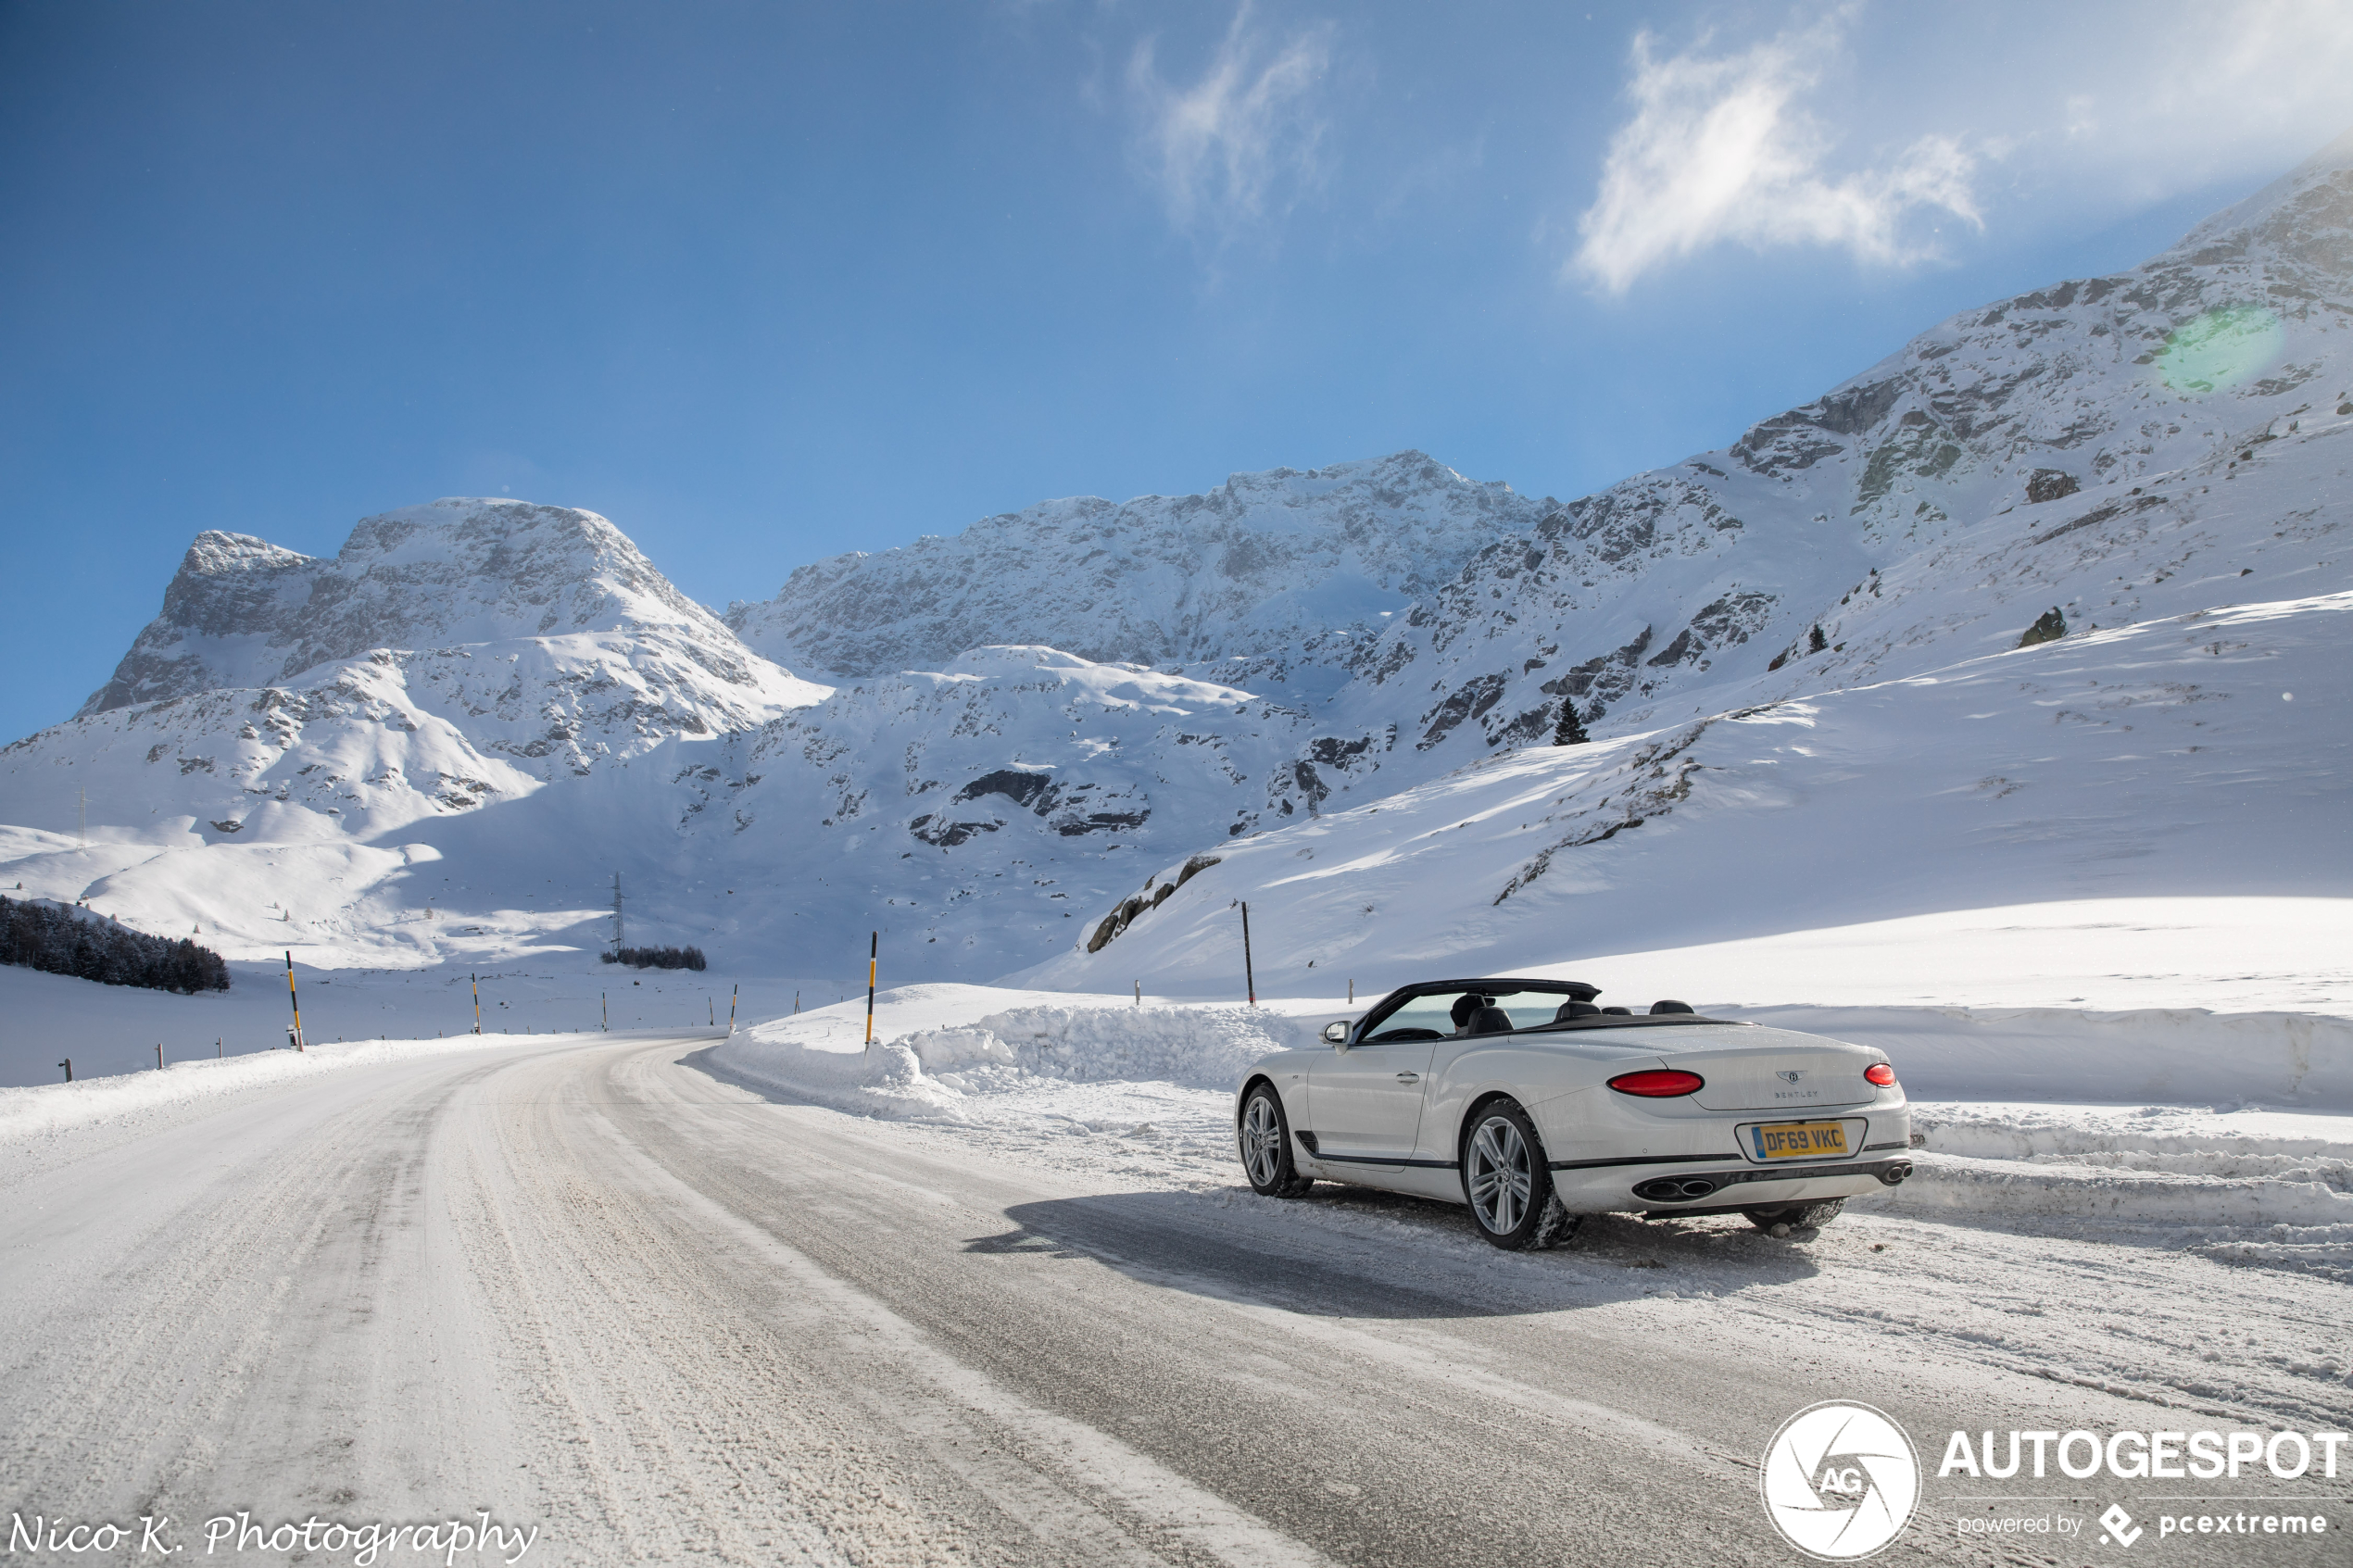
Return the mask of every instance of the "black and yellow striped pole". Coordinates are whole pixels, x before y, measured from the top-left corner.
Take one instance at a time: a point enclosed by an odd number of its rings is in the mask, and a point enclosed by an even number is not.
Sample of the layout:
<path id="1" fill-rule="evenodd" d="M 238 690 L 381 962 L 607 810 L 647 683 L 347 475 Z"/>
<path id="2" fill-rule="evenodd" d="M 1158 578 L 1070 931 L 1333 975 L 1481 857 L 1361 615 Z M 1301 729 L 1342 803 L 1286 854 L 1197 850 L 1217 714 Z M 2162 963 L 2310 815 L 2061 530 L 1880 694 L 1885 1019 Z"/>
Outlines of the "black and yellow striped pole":
<path id="1" fill-rule="evenodd" d="M 736 1026 L 739 986 L 739 983 L 731 987 L 731 1008 L 729 1035 L 731 1037 Z"/>
<path id="2" fill-rule="evenodd" d="M 870 1050 L 874 1036 L 874 1022 L 875 998 L 878 960 L 878 931 L 872 934 L 870 943 L 869 988 L 865 1044 Z"/>
<path id="3" fill-rule="evenodd" d="M 285 960 L 293 1019 L 292 1032 L 295 1047 L 299 1053 L 305 1049 L 294 970 L 290 950 L 286 950 Z"/>

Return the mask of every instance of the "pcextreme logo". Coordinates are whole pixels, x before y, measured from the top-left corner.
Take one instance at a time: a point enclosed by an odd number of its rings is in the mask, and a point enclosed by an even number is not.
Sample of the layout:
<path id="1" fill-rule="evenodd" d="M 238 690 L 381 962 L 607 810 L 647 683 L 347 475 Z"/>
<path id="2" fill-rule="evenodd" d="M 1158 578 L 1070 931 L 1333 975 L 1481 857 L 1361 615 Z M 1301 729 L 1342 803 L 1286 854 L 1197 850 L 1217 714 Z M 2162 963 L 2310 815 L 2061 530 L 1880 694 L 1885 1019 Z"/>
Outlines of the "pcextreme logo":
<path id="1" fill-rule="evenodd" d="M 1909 1520 L 1919 1499 L 1921 1467 L 1908 1436 L 1890 1417 L 1870 1406 L 1828 1400 L 1805 1409 L 1786 1422 L 1768 1447 L 1759 1485 L 1767 1514 L 1784 1539 L 1804 1554 L 1822 1561 L 1849 1561 L 1871 1556 L 1894 1539 Z"/>

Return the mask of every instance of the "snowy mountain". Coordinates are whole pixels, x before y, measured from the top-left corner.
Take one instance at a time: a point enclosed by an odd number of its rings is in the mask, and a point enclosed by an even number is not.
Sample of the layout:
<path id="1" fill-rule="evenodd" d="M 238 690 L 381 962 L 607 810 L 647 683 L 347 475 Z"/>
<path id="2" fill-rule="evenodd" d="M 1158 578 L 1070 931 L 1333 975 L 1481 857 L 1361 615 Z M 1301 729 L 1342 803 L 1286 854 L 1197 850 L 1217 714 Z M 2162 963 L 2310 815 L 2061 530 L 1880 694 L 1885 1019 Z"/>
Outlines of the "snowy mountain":
<path id="1" fill-rule="evenodd" d="M 1250 674 L 1285 682 L 1300 664 L 1347 664 L 1353 643 L 1377 635 L 1384 621 L 1456 575 L 1478 551 L 1526 533 L 1554 504 L 1526 500 L 1502 483 L 1473 483 L 1416 451 L 1368 461 L 1235 476 L 1206 495 L 1139 497 L 1119 505 L 1094 496 L 1051 501 L 887 552 L 841 556 L 798 569 L 772 601 L 731 604 L 726 619 L 748 644 L 785 665 L 851 677 L 906 668 L 935 668 L 967 649 L 988 645 L 1046 645 L 1100 662 L 1133 662 L 1202 674 L 1204 661 L 1239 661 Z"/>
<path id="2" fill-rule="evenodd" d="M 2311 565 L 2315 533 L 2335 525 L 2299 487 L 2316 470 L 2281 477 L 2289 515 L 2275 540 L 2209 487 L 2278 470 L 2286 442 L 2334 421 L 2353 387 L 2353 134 L 2263 192 L 2202 225 L 2179 245 L 2129 273 L 2062 282 L 1950 319 L 1815 402 L 1761 421 L 1731 445 L 1554 509 L 1524 538 L 1493 546 L 1394 628 L 1357 666 L 1373 684 L 1412 693 L 1424 739 L 1474 718 L 1487 744 L 1523 743 L 1551 734 L 1566 703 L 1587 723 L 1636 728 L 1730 701 L 1718 693 L 1780 670 L 1763 689 L 1782 693 L 1922 669 L 2005 646 L 2055 600 L 2102 624 L 2280 596 L 2282 576 Z M 2265 576 L 2236 590 L 2200 582 L 2218 550 Z M 1957 573 L 1973 580 L 1971 592 L 1947 593 Z"/>
<path id="3" fill-rule="evenodd" d="M 0 877 L 175 936 L 195 926 L 233 960 L 291 948 L 316 964 L 422 966 L 590 952 L 608 942 L 619 872 L 633 941 L 697 941 L 730 972 L 833 981 L 862 966 L 864 932 L 885 931 L 897 978 L 983 978 L 1029 969 L 1056 985 L 1225 986 L 1226 909 L 1247 897 L 1300 960 L 1564 957 L 1650 922 L 1652 937 L 1995 901 L 2173 891 L 2341 892 L 2347 883 L 2332 650 L 2341 649 L 2353 413 L 2353 139 L 2127 274 L 2062 283 L 1952 319 L 1817 402 L 1762 421 L 1729 446 L 1566 505 L 1466 480 L 1419 455 L 1236 478 L 1204 496 L 1052 502 L 902 549 L 818 563 L 724 623 L 685 598 L 602 517 L 510 501 L 446 501 L 364 521 L 332 561 L 221 533 L 199 538 L 152 624 L 79 718 L 0 751 Z M 841 673 L 830 688 L 793 676 L 774 659 Z M 1598 742 L 1556 748 L 1567 709 Z"/>

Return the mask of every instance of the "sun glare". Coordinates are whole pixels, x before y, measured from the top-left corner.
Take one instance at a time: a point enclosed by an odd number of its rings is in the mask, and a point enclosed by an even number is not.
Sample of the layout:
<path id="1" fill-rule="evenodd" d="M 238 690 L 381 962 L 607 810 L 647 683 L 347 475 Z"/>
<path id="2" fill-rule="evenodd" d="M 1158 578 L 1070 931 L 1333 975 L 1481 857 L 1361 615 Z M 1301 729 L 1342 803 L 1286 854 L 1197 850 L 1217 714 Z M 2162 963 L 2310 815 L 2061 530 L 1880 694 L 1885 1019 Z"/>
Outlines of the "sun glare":
<path id="1" fill-rule="evenodd" d="M 2168 388 L 2183 393 L 2208 393 L 2241 384 L 2275 362 L 2284 349 L 2284 334 L 2281 320 L 2271 310 L 2256 305 L 2238 305 L 2206 312 L 2170 333 L 2154 364 Z"/>

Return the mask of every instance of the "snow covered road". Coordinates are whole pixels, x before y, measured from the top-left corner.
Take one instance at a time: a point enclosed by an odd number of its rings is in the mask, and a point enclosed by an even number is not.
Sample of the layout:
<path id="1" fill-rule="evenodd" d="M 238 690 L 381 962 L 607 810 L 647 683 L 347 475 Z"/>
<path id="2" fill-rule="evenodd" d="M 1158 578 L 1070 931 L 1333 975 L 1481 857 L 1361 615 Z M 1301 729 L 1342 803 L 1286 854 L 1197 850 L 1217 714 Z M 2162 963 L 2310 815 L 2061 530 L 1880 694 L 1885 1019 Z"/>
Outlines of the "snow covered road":
<path id="1" fill-rule="evenodd" d="M 703 1070 L 705 1040 L 568 1038 L 421 1057 L 0 1143 L 0 1341 L 6 1360 L 0 1511 L 132 1528 L 116 1561 L 138 1562 L 139 1517 L 166 1514 L 182 1562 L 206 1557 L 205 1520 L 491 1523 L 536 1531 L 525 1562 L 1784 1562 L 1757 1499 L 1756 1461 L 1787 1416 L 1834 1395 L 1869 1399 L 1907 1427 L 1928 1469 L 1919 1514 L 1887 1560 L 2008 1562 L 2023 1543 L 1958 1537 L 1954 1522 L 1997 1490 L 2043 1494 L 2031 1508 L 2087 1517 L 2147 1487 L 2279 1500 L 2353 1525 L 2353 1463 L 2337 1477 L 2181 1484 L 1938 1478 L 1936 1459 L 1952 1429 L 2342 1429 L 2350 1404 L 2344 1283 L 2120 1241 L 1960 1223 L 1926 1209 L 1852 1213 L 1811 1240 L 1773 1240 L 1732 1222 L 1593 1221 L 1571 1250 L 1504 1257 L 1471 1238 L 1454 1210 L 1365 1193 L 1274 1204 L 1230 1185 L 1182 1181 L 1109 1137 L 1069 1138 L 1067 1158 L 1015 1158 L 982 1127 L 882 1123 L 758 1094 Z M 2344 1562 L 2345 1537 L 2161 1542 L 2152 1531 L 2133 1554 L 2161 1561 Z M 295 1554 L 229 1542 L 207 1560 L 275 1562 Z M 6 1562 L 101 1560 L 14 1549 Z"/>

